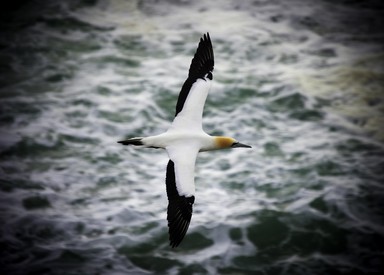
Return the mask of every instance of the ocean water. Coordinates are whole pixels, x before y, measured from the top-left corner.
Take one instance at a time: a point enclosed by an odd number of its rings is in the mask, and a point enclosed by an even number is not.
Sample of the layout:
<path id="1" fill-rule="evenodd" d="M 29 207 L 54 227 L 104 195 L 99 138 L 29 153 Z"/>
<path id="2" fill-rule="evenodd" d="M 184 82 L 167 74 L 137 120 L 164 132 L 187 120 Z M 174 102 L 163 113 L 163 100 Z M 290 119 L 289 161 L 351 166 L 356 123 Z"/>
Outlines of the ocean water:
<path id="1" fill-rule="evenodd" d="M 384 25 L 382 1 L 229 0 L 197 1 L 114 0 L 50 1 L 18 1 L 1 11 L 0 66 L 0 274 L 264 274 L 320 274 L 382 274 L 384 262 Z M 232 136 L 254 148 L 250 150 L 230 150 L 200 154 L 196 167 L 196 200 L 191 225 L 181 245 L 175 249 L 169 248 L 166 215 L 165 170 L 168 159 L 165 152 L 153 149 L 140 150 L 121 146 L 115 142 L 126 137 L 152 135 L 165 131 L 173 118 L 176 101 L 200 37 L 210 31 L 215 55 L 214 81 L 204 112 L 204 129 L 211 134 Z"/>

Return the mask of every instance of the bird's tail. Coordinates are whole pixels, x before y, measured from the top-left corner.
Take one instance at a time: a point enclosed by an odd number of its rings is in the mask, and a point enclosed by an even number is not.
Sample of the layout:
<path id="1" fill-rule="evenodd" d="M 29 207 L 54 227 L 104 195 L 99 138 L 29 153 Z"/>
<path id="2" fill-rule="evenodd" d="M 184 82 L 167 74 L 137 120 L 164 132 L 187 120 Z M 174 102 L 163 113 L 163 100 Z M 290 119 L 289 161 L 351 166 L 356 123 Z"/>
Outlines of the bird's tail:
<path id="1" fill-rule="evenodd" d="M 145 144 L 142 142 L 142 138 L 131 138 L 126 140 L 120 141 L 117 142 L 123 145 L 128 145 L 141 146 Z"/>

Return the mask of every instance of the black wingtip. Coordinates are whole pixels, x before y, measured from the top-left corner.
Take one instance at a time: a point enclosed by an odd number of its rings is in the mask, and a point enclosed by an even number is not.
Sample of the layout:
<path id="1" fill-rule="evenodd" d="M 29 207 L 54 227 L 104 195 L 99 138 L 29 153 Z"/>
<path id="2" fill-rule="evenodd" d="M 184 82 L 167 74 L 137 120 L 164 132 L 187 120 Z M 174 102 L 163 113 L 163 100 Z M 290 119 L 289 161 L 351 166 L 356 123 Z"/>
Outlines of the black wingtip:
<path id="1" fill-rule="evenodd" d="M 214 68 L 214 57 L 212 43 L 210 38 L 209 31 L 201 37 L 195 54 L 192 60 L 191 65 L 189 71 L 189 78 L 195 79 L 199 78 L 203 78 L 208 72 L 212 73 Z"/>
<path id="2" fill-rule="evenodd" d="M 169 231 L 169 236 L 170 246 L 173 248 L 177 247 L 181 243 L 185 236 L 190 224 L 192 213 L 192 207 L 193 203 L 187 202 L 191 199 L 194 200 L 193 196 L 189 198 L 184 197 L 180 197 L 180 199 L 173 201 L 169 201 L 168 211 L 167 215 Z"/>
<path id="3" fill-rule="evenodd" d="M 208 31 L 207 33 L 203 35 L 204 39 L 207 40 L 211 41 L 210 36 Z"/>
<path id="4" fill-rule="evenodd" d="M 166 188 L 168 199 L 167 217 L 169 230 L 169 239 L 171 248 L 176 248 L 180 244 L 184 238 L 189 227 L 192 215 L 195 198 L 194 196 L 180 196 L 177 190 L 176 183 L 174 168 L 174 164 L 172 160 L 170 160 L 167 165 L 166 184 Z"/>
<path id="5" fill-rule="evenodd" d="M 184 105 L 186 99 L 190 90 L 190 89 L 197 79 L 213 79 L 214 61 L 214 56 L 212 44 L 209 33 L 207 32 L 201 37 L 197 49 L 193 58 L 190 66 L 187 80 L 184 83 L 180 92 L 176 106 L 176 110 L 175 117 L 181 111 Z"/>

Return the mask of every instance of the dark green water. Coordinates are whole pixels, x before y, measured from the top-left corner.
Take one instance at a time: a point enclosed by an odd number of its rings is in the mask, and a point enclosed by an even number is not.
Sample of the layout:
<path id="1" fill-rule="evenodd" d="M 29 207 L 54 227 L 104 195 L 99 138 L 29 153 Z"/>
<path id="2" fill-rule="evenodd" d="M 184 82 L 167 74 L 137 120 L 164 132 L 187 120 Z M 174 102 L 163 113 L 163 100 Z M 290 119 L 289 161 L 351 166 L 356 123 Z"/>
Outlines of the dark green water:
<path id="1" fill-rule="evenodd" d="M 81 1 L 18 1 L 1 11 L 0 66 L 0 274 L 304 274 L 380 274 L 384 267 L 384 96 L 383 4 L 379 1 L 160 1 L 85 0 Z M 201 154 L 196 165 L 196 199 L 192 221 L 185 239 L 177 249 L 169 248 L 166 218 L 165 168 L 168 160 L 166 153 L 154 149 L 138 150 L 119 146 L 116 141 L 129 136 L 155 135 L 166 130 L 173 116 L 178 93 L 201 35 L 208 30 L 211 35 L 216 59 L 213 85 L 205 107 L 204 128 L 210 134 L 232 136 L 253 146 L 253 150 L 236 150 Z"/>

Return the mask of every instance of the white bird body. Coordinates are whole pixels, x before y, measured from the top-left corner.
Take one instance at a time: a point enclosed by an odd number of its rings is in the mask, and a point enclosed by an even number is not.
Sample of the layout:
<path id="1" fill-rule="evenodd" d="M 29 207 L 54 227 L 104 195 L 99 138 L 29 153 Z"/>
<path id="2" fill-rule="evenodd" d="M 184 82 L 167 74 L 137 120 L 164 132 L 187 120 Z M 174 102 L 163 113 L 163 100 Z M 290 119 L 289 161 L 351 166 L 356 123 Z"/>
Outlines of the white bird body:
<path id="1" fill-rule="evenodd" d="M 204 105 L 211 86 L 214 61 L 213 51 L 209 33 L 201 39 L 197 50 L 190 67 L 188 77 L 184 84 L 180 93 L 176 107 L 176 115 L 169 129 L 164 133 L 154 136 L 132 138 L 118 142 L 124 145 L 133 145 L 142 147 L 157 148 L 161 148 L 166 150 L 170 159 L 167 166 L 166 186 L 169 203 L 167 213 L 170 241 L 172 247 L 178 246 L 184 237 L 189 226 L 192 214 L 192 207 L 195 197 L 194 169 L 197 156 L 199 152 L 228 148 L 245 147 L 250 148 L 250 146 L 240 143 L 231 137 L 217 136 L 210 136 L 203 130 L 202 123 L 202 117 Z"/>
<path id="2" fill-rule="evenodd" d="M 141 139 L 144 147 L 157 148 L 167 149 L 178 145 L 187 145 L 196 148 L 198 152 L 215 150 L 220 149 L 216 141 L 217 137 L 213 137 L 207 134 L 203 131 L 197 132 L 192 132 L 185 129 L 181 131 L 171 129 L 164 133 L 155 136 L 145 137 Z"/>

